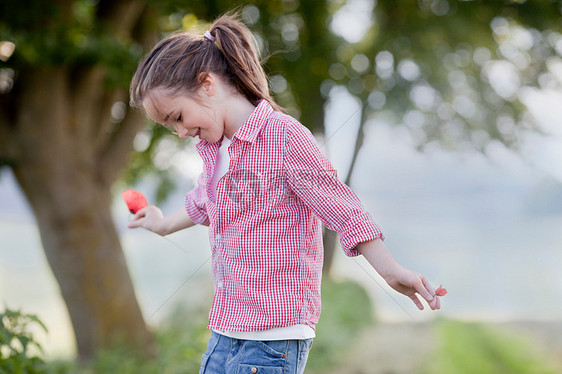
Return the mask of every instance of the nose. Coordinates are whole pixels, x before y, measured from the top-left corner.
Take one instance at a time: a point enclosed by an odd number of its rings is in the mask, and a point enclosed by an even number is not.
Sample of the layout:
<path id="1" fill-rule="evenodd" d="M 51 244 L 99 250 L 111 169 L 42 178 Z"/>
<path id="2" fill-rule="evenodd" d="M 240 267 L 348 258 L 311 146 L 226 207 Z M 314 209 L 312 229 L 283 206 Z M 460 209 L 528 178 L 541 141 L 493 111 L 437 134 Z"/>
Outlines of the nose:
<path id="1" fill-rule="evenodd" d="M 177 131 L 176 133 L 180 139 L 185 139 L 189 134 L 187 130 L 183 129 L 184 130 Z"/>

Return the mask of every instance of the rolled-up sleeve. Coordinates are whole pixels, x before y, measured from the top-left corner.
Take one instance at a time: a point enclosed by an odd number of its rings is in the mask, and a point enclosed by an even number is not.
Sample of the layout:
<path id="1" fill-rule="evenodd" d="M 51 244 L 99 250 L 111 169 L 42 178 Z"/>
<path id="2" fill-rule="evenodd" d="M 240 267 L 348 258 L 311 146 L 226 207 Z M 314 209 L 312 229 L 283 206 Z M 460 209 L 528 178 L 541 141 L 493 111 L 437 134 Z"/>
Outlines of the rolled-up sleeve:
<path id="1" fill-rule="evenodd" d="M 297 122 L 287 121 L 285 131 L 285 145 L 284 166 L 290 188 L 319 218 L 326 227 L 338 233 L 343 251 L 348 256 L 357 256 L 361 254 L 354 248 L 360 243 L 384 237 L 379 227 L 362 205 L 355 193 L 346 185 L 338 179 L 335 171 L 327 158 L 322 152 L 310 131 Z"/>
<path id="2" fill-rule="evenodd" d="M 207 199 L 205 191 L 204 178 L 203 174 L 201 174 L 198 179 L 198 186 L 186 194 L 185 199 L 185 208 L 190 218 L 194 223 L 203 225 L 208 226 L 210 222 L 207 212 L 206 205 Z"/>

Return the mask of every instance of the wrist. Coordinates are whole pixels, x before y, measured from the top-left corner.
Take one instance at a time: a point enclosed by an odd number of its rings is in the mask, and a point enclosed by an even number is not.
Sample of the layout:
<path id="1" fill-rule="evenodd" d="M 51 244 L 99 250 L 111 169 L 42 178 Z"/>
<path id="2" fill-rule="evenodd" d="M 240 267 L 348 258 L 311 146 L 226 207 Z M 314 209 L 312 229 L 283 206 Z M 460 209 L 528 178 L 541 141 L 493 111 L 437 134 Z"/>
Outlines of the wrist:
<path id="1" fill-rule="evenodd" d="M 399 274 L 405 269 L 402 266 L 395 262 L 392 266 L 388 266 L 388 267 L 381 271 L 380 275 L 386 282 L 390 284 L 394 280 L 398 278 L 399 278 Z"/>
<path id="2" fill-rule="evenodd" d="M 155 229 L 157 229 L 155 231 L 158 235 L 163 236 L 165 236 L 171 233 L 169 226 L 166 222 L 166 220 L 164 217 L 158 224 Z"/>
<path id="3" fill-rule="evenodd" d="M 387 281 L 400 271 L 401 266 L 397 263 L 390 253 L 381 239 L 375 239 L 375 240 L 363 243 L 361 243 L 357 246 L 357 250 L 364 256 L 381 277 Z"/>

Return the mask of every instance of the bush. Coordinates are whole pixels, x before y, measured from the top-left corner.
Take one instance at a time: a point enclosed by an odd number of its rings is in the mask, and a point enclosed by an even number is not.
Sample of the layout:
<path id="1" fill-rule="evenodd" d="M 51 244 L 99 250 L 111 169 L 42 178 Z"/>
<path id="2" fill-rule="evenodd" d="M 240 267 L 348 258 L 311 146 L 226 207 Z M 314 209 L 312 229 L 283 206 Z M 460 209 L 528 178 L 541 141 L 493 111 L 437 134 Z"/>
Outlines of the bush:
<path id="1" fill-rule="evenodd" d="M 337 282 L 328 278 L 322 281 L 322 313 L 316 329 L 317 335 L 313 343 L 306 369 L 306 373 L 321 373 L 346 359 L 346 354 L 362 330 L 374 324 L 374 310 L 372 302 L 365 289 L 356 282 L 348 280 L 341 282 Z"/>
<path id="2" fill-rule="evenodd" d="M 21 374 L 37 374 L 50 373 L 44 361 L 40 357 L 33 354 L 33 352 L 42 353 L 42 347 L 33 337 L 29 330 L 32 325 L 36 325 L 46 332 L 48 330 L 36 315 L 25 314 L 20 311 L 16 311 L 6 308 L 4 312 L 0 314 L 0 373 Z"/>
<path id="3" fill-rule="evenodd" d="M 155 332 L 156 353 L 155 357 L 141 357 L 136 353 L 123 346 L 115 346 L 110 349 L 101 350 L 94 359 L 88 362 L 79 363 L 59 361 L 50 363 L 51 369 L 57 373 L 66 374 L 189 374 L 198 372 L 202 355 L 205 351 L 210 332 L 207 328 L 207 314 L 206 310 L 178 305 L 172 314 Z"/>
<path id="4" fill-rule="evenodd" d="M 466 374 L 478 373 L 483 374 L 509 373 L 514 374 L 533 374 L 537 373 L 546 374 L 560 373 L 560 368 L 533 347 L 532 343 L 517 335 L 509 333 L 484 323 L 465 322 L 443 319 L 436 323 L 437 330 L 440 343 L 437 351 L 429 360 L 421 372 L 429 374 L 447 374 L 451 373 Z"/>

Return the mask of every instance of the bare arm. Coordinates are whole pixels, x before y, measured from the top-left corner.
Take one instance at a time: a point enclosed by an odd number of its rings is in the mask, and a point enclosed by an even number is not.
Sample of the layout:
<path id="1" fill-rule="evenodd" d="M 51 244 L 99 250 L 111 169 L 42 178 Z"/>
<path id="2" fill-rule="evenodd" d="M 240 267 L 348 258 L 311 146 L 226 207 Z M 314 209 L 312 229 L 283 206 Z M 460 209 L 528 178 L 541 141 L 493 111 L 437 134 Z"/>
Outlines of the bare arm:
<path id="1" fill-rule="evenodd" d="M 164 236 L 195 225 L 188 215 L 185 209 L 179 210 L 171 214 L 164 216 L 161 210 L 157 207 L 152 205 L 138 211 L 128 226 L 130 228 L 142 227 L 155 233 Z"/>
<path id="2" fill-rule="evenodd" d="M 385 280 L 393 289 L 409 297 L 421 311 L 424 307 L 416 294 L 418 294 L 426 300 L 432 310 L 439 309 L 441 305 L 439 297 L 435 296 L 435 291 L 429 281 L 420 274 L 414 272 L 403 267 L 397 263 L 388 250 L 382 240 L 378 239 L 372 241 L 361 243 L 357 245 L 357 249 L 368 261 L 371 265 Z"/>

